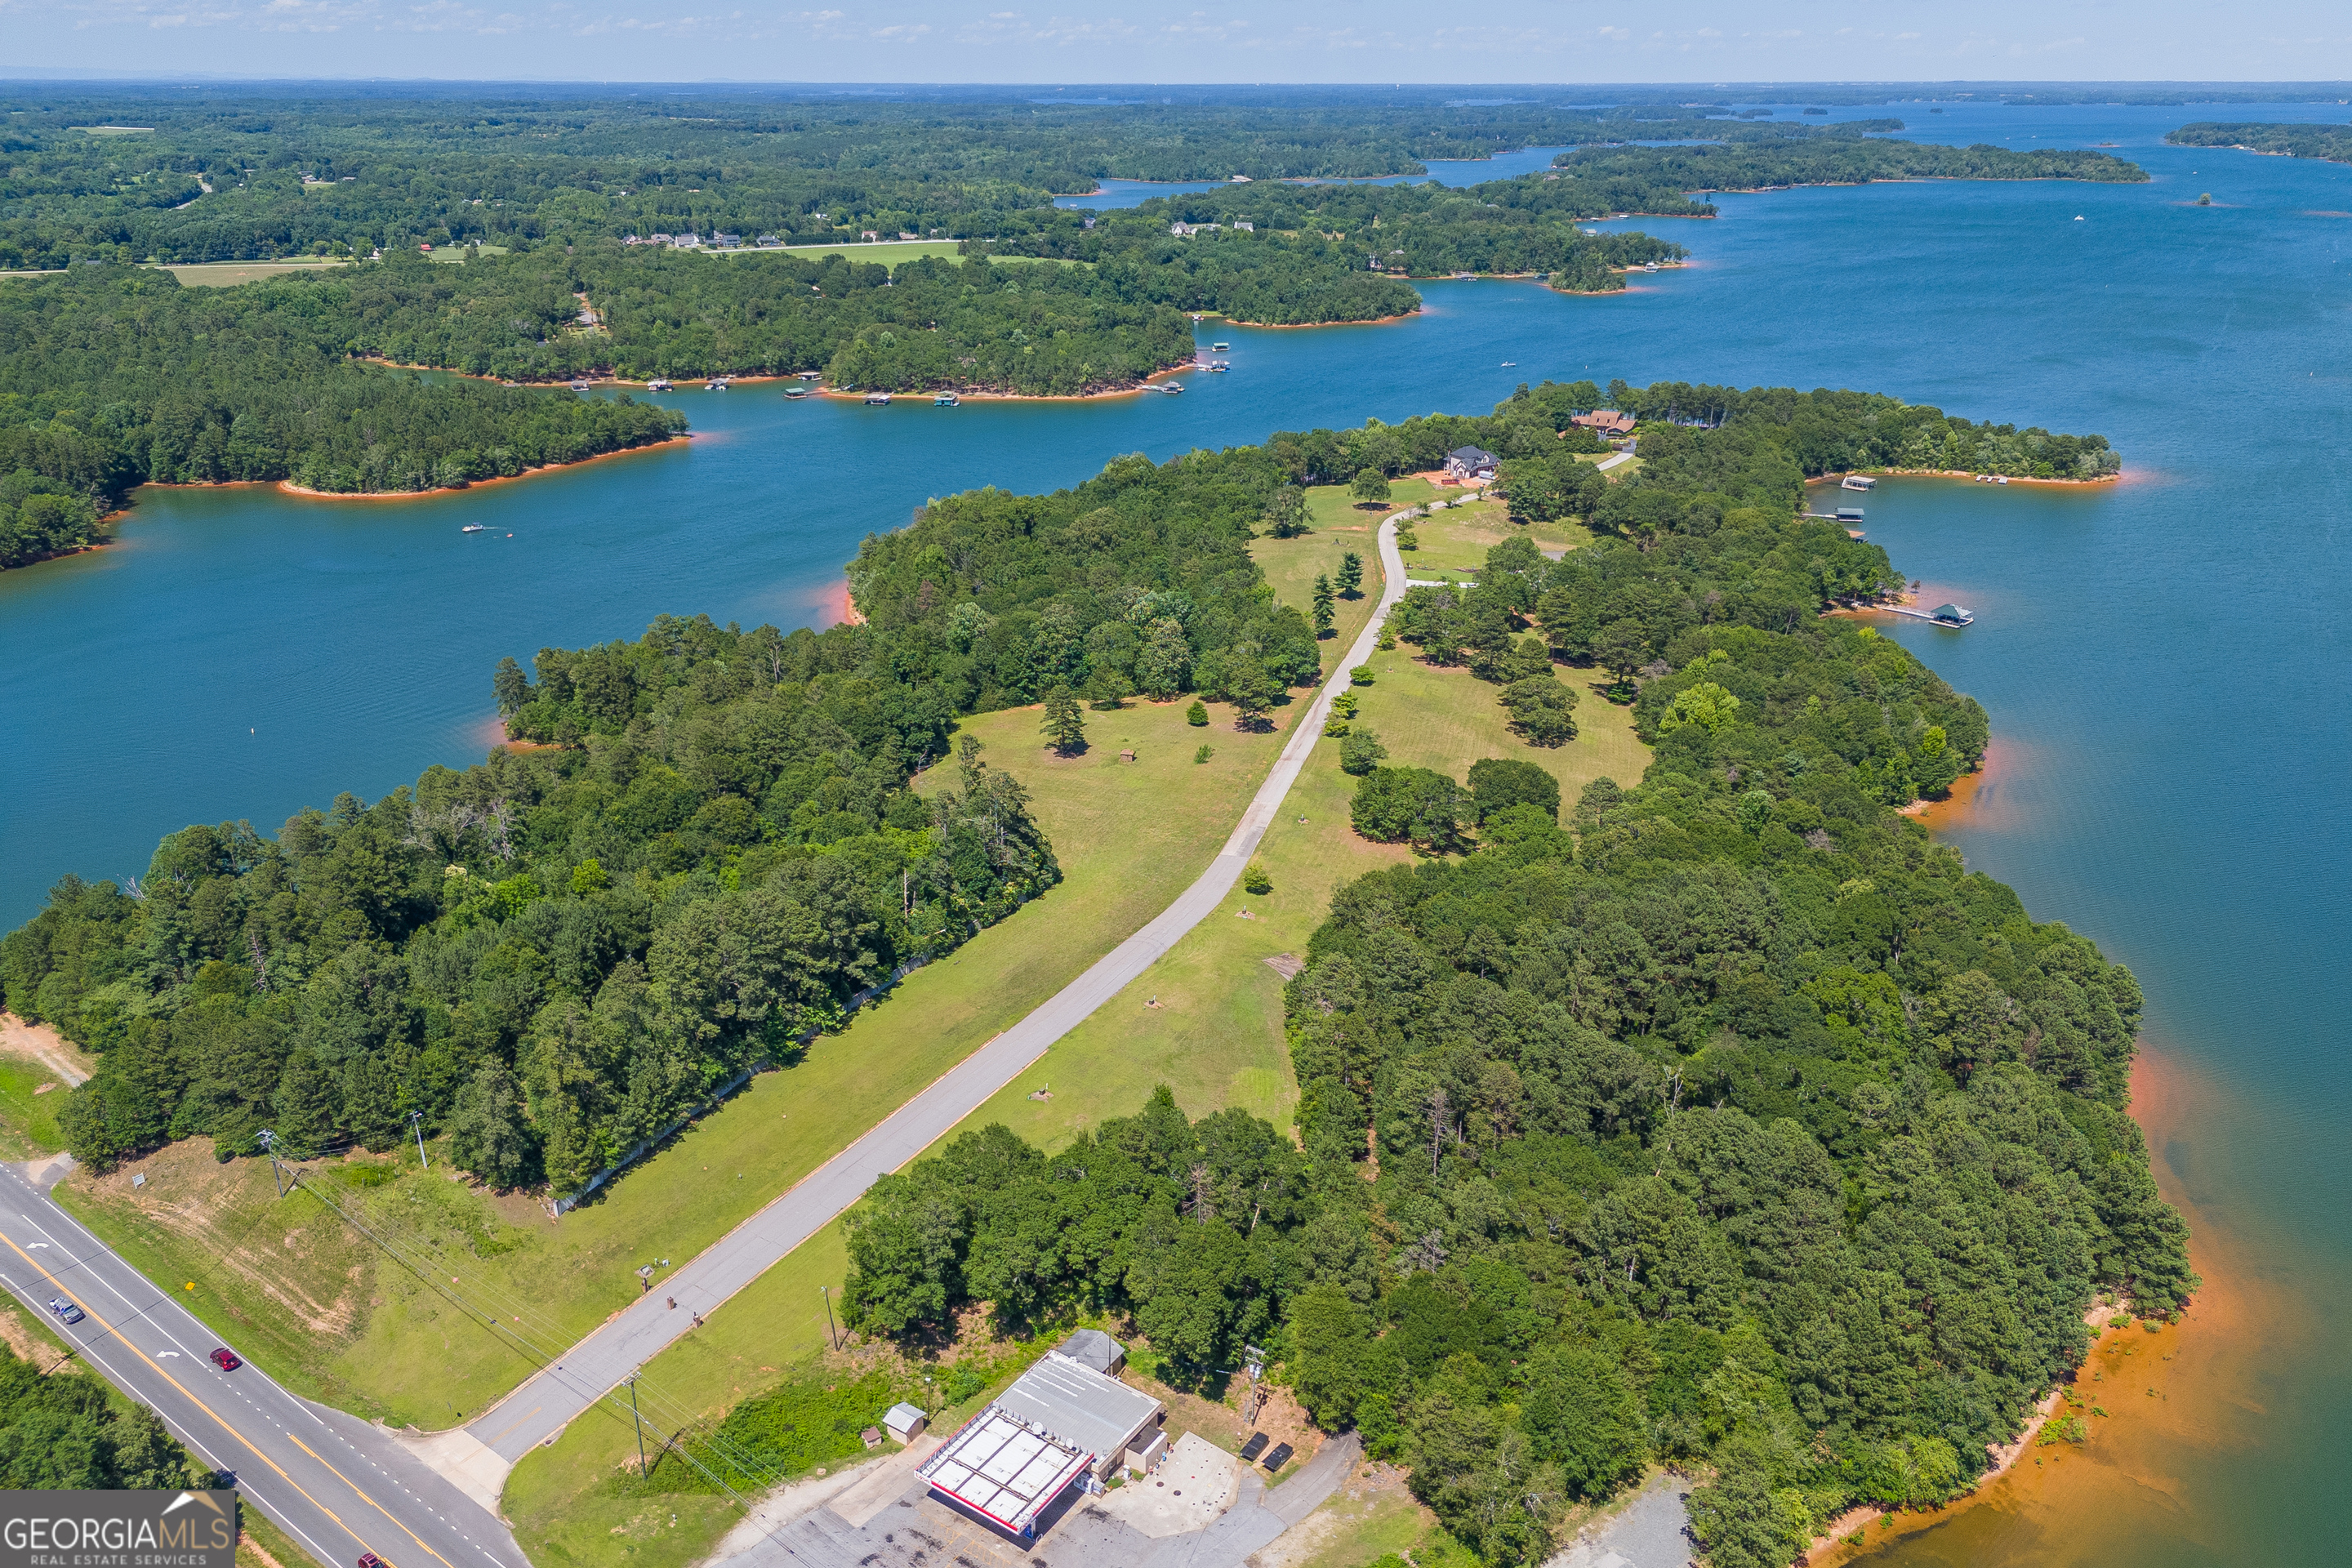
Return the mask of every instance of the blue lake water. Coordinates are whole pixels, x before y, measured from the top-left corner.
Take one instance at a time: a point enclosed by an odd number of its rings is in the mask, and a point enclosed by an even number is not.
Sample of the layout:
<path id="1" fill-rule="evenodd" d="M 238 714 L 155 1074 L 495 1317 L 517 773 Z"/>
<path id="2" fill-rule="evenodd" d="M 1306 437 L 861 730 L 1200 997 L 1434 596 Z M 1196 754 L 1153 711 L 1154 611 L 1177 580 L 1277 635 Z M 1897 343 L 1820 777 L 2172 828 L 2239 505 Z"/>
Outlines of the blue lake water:
<path id="1" fill-rule="evenodd" d="M 2201 1230 L 2267 1305 L 2233 1330 L 2240 1356 L 2177 1432 L 2153 1418 L 2090 1527 L 2057 1510 L 1986 1510 L 1886 1552 L 1901 1562 L 2341 1562 L 2329 1501 L 2339 1483 L 2352 1370 L 2307 1324 L 2352 1283 L 2352 1062 L 2345 1003 L 2352 844 L 2347 494 L 2352 492 L 2352 168 L 2160 144 L 2165 129 L 2199 118 L 2344 119 L 2334 104 L 2209 109 L 1899 107 L 1916 136 L 2024 146 L 2111 143 L 2157 175 L 2150 185 L 1895 184 L 1726 198 L 1715 222 L 1631 221 L 1690 245 L 1696 263 L 1608 299 L 1570 299 L 1522 282 L 1425 284 L 1426 311 L 1396 325 L 1286 332 L 1223 326 L 1234 373 L 1190 378 L 1188 392 L 1072 405 L 788 403 L 771 387 L 674 395 L 698 431 L 692 444 L 453 497 L 399 503 L 299 501 L 265 489 L 144 491 L 117 549 L 0 576 L 0 725 L 12 751 L 0 800 L 0 924 L 26 918 L 56 876 L 140 871 L 158 835 L 190 821 L 247 816 L 265 827 L 346 787 L 373 798 L 433 763 L 475 760 L 490 738 L 488 671 L 499 656 L 635 634 L 658 611 L 814 625 L 863 534 L 900 525 L 927 497 L 982 483 L 1031 490 L 1076 481 L 1115 455 L 1255 441 L 1271 430 L 1487 407 L 1522 380 L 1625 377 L 1868 387 L 1969 416 L 2106 433 L 2124 453 L 2131 482 L 2081 492 L 1891 480 L 1865 500 L 1868 530 L 1905 571 L 1980 612 L 1964 634 L 1894 622 L 1887 630 L 1988 705 L 1998 739 L 1993 780 L 1946 831 L 1974 864 L 2132 964 L 2148 993 L 2150 1044 L 2199 1093 L 2196 1116 L 2164 1131 L 2158 1162 Z"/>

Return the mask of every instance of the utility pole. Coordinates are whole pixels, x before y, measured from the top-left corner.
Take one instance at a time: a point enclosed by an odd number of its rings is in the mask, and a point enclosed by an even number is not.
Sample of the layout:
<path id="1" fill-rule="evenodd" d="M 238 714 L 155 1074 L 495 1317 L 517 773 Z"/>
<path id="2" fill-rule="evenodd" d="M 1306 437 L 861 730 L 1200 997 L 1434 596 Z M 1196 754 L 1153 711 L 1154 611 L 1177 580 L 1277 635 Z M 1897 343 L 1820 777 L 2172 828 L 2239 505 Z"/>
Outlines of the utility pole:
<path id="1" fill-rule="evenodd" d="M 839 1346 L 837 1332 L 830 1309 L 829 1291 L 827 1287 L 820 1286 L 821 1297 L 824 1299 L 828 1325 L 829 1342 L 834 1349 L 838 1350 Z"/>
<path id="2" fill-rule="evenodd" d="M 269 1159 L 272 1166 L 274 1179 L 277 1183 L 278 1194 L 281 1199 L 285 1194 L 285 1186 L 280 1167 L 274 1148 L 276 1135 L 272 1130 L 263 1129 L 258 1133 L 257 1140 Z"/>
<path id="3" fill-rule="evenodd" d="M 426 1157 L 421 1135 L 421 1110 L 412 1110 L 411 1115 L 412 1127 L 419 1152 L 421 1167 L 429 1171 L 429 1162 Z"/>
<path id="4" fill-rule="evenodd" d="M 643 1440 L 642 1421 L 637 1400 L 637 1388 L 638 1373 L 633 1373 L 626 1381 L 631 1392 L 633 1418 L 635 1422 L 637 1446 L 640 1458 L 640 1478 L 642 1482 L 646 1473 L 646 1464 Z"/>

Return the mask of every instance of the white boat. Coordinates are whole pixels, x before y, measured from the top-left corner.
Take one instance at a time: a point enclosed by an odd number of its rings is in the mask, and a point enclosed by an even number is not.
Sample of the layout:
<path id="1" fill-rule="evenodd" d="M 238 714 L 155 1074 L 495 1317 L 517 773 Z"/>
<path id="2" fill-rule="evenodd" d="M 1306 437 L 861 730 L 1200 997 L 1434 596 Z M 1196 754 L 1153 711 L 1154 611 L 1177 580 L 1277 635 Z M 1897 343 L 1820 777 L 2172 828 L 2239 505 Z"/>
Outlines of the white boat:
<path id="1" fill-rule="evenodd" d="M 470 534 L 486 531 L 486 525 L 475 523 L 461 526 L 461 533 Z"/>
<path id="2" fill-rule="evenodd" d="M 714 378 L 706 383 L 706 390 L 722 392 L 728 390 L 728 381 L 724 378 Z"/>
<path id="3" fill-rule="evenodd" d="M 673 391 L 673 384 L 668 379 L 656 378 L 648 382 L 646 389 L 650 392 L 661 393 Z"/>
<path id="4" fill-rule="evenodd" d="M 1843 479 L 1841 488 L 1847 490 L 1861 491 L 1874 490 L 1876 480 L 1873 478 L 1853 474 L 1848 474 Z"/>
<path id="5" fill-rule="evenodd" d="M 1517 362 L 1507 361 L 1501 363 L 1501 368 L 1517 368 Z"/>

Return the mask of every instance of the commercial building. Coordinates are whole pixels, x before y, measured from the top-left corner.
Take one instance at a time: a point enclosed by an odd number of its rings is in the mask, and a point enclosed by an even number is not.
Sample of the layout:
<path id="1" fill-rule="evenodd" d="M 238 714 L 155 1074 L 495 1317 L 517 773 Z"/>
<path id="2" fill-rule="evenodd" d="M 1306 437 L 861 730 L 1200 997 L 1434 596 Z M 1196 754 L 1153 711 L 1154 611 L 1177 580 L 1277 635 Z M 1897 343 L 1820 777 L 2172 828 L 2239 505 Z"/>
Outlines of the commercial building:
<path id="1" fill-rule="evenodd" d="M 1039 1519 L 1074 1485 L 1095 1490 L 1120 1464 L 1142 1465 L 1160 1444 L 1165 1408 L 1157 1399 L 1119 1381 L 1113 1373 L 1124 1362 L 1124 1349 L 1107 1335 L 1085 1330 L 1041 1359 L 944 1443 L 919 1471 L 932 1490 L 1024 1540 L 1034 1538 Z"/>

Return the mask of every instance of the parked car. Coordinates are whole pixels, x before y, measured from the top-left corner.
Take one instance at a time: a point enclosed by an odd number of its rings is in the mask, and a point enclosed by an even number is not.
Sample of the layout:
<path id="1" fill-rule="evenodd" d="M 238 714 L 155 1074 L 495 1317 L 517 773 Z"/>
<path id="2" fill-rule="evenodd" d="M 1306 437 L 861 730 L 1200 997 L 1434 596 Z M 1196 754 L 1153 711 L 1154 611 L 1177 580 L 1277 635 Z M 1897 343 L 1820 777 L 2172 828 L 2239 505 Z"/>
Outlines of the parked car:
<path id="1" fill-rule="evenodd" d="M 61 1298 L 54 1298 L 48 1303 L 48 1310 L 65 1323 L 71 1324 L 82 1321 L 86 1314 L 79 1307 L 70 1300 Z"/>
<path id="2" fill-rule="evenodd" d="M 234 1371 L 242 1365 L 241 1359 L 227 1348 L 216 1348 L 209 1353 L 209 1358 L 214 1364 L 224 1372 Z"/>

